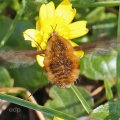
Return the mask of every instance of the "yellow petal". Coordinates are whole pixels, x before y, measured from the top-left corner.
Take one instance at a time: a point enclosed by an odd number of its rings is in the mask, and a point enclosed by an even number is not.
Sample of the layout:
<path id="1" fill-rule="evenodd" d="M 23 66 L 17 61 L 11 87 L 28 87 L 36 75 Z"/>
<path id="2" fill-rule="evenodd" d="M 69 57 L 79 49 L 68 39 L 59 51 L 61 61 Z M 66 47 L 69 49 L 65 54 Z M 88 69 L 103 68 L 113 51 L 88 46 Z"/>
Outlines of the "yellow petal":
<path id="1" fill-rule="evenodd" d="M 80 51 L 74 51 L 75 55 L 81 58 L 84 56 L 84 51 L 82 50 L 78 50 Z M 69 41 L 73 47 L 76 46 L 78 46 L 76 43 L 70 40 Z"/>
<path id="2" fill-rule="evenodd" d="M 79 45 L 74 42 L 70 40 L 68 40 L 74 48 L 74 46 L 77 46 Z"/>
<path id="3" fill-rule="evenodd" d="M 77 21 L 79 22 L 75 22 L 68 25 L 69 31 L 70 29 L 69 34 L 69 39 L 73 39 L 84 35 L 88 33 L 88 29 L 86 27 L 86 23 L 88 22 L 84 21 Z"/>
<path id="4" fill-rule="evenodd" d="M 42 41 L 40 45 L 43 51 L 45 49 L 46 47 L 47 42 L 43 41 Z"/>
<path id="5" fill-rule="evenodd" d="M 54 19 L 55 7 L 53 2 L 49 2 L 47 5 L 43 4 L 42 5 L 40 8 L 39 15 L 39 22 L 37 24 L 37 28 L 41 27 L 40 28 L 40 30 L 44 33 L 48 33 L 48 35 L 51 33 L 53 24 L 54 23 Z"/>
<path id="6" fill-rule="evenodd" d="M 54 117 L 54 119 L 52 120 L 65 120 L 63 119 L 58 117 Z"/>
<path id="7" fill-rule="evenodd" d="M 80 57 L 81 59 L 84 55 L 84 51 L 82 50 L 78 50 L 80 51 L 76 51 L 74 52 L 76 56 Z"/>
<path id="8" fill-rule="evenodd" d="M 37 20 L 36 25 L 36 29 L 40 31 L 41 29 L 40 22 L 41 21 Z"/>
<path id="9" fill-rule="evenodd" d="M 46 34 L 46 32 L 49 36 L 53 31 L 54 30 L 53 23 L 54 22 L 53 18 L 49 19 L 45 19 L 41 24 L 41 31 L 44 33 L 42 34 Z"/>
<path id="10" fill-rule="evenodd" d="M 36 48 L 41 49 L 41 46 L 40 45 L 42 41 L 42 36 L 40 32 L 40 31 L 33 29 L 27 29 L 27 30 L 23 32 L 23 37 L 24 35 L 25 40 L 30 40 L 32 43 L 32 47 L 38 47 Z"/>
<path id="11" fill-rule="evenodd" d="M 76 12 L 76 9 L 72 9 L 72 4 L 68 1 L 70 0 L 63 0 L 63 3 L 62 1 L 56 9 L 55 12 L 55 16 L 58 17 L 59 17 L 59 19 L 58 24 L 59 23 L 59 24 L 63 21 L 60 20 L 60 18 L 63 19 L 64 19 L 64 23 L 67 24 L 71 23 L 71 22 L 75 16 Z M 59 21 L 62 21 L 60 23 Z"/>
<path id="12" fill-rule="evenodd" d="M 57 26 L 55 30 L 58 34 L 58 35 L 63 37 L 64 38 L 68 40 L 69 36 L 67 35 L 69 35 L 69 31 L 68 26 L 63 25 L 65 26 L 62 27 L 61 25 L 61 27 Z"/>
<path id="13" fill-rule="evenodd" d="M 38 56 L 37 54 L 36 59 L 38 63 L 41 67 L 44 67 L 43 60 L 44 62 L 44 57 L 39 55 Z"/>
<path id="14" fill-rule="evenodd" d="M 43 4 L 42 5 L 40 8 L 39 15 L 40 20 L 40 24 L 42 24 L 43 21 L 44 23 L 44 20 L 51 18 L 53 18 L 54 17 L 55 7 L 53 2 L 49 2 L 47 5 Z"/>

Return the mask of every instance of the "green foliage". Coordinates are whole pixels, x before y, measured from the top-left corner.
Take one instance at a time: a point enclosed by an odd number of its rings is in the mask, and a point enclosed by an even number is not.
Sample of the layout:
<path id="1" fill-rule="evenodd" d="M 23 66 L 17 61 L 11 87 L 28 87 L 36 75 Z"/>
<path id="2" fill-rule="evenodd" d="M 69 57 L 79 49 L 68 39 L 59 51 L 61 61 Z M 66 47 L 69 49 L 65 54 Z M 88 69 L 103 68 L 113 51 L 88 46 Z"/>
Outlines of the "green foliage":
<path id="1" fill-rule="evenodd" d="M 110 56 L 101 56 L 99 55 L 95 56 L 94 53 L 93 54 L 89 54 L 83 57 L 80 62 L 81 68 L 81 74 L 85 75 L 85 76 L 94 80 L 104 80 L 106 78 L 111 78 L 111 79 L 115 77 L 116 77 L 116 60 L 117 56 L 118 55 L 114 54 Z"/>
<path id="2" fill-rule="evenodd" d="M 118 53 L 117 60 L 117 80 L 118 78 L 117 83 L 117 87 L 118 97 L 120 100 L 120 86 L 119 88 L 120 84 L 120 45 L 119 47 L 120 43 L 120 8 L 119 6 L 119 11 L 118 24 L 118 30 L 117 34 L 118 38 L 117 36 L 118 40 L 118 44 L 117 49 Z"/>
<path id="3" fill-rule="evenodd" d="M 114 99 L 113 98 L 113 94 L 111 88 L 110 83 L 108 79 L 104 79 L 104 84 L 106 89 L 105 90 L 107 99 L 110 100 Z"/>
<path id="4" fill-rule="evenodd" d="M 84 109 L 80 103 L 79 102 L 79 101 L 73 92 L 72 89 L 59 89 L 59 88 L 55 86 L 53 87 L 52 87 L 49 93 L 49 95 L 52 100 L 48 100 L 45 105 L 47 107 L 55 109 L 68 114 L 78 117 L 85 115 L 87 115 L 86 111 Z M 84 89 L 82 88 L 78 88 L 78 89 L 84 97 L 90 106 L 93 106 L 93 102 L 92 98 L 88 92 Z M 51 118 L 46 118 L 47 120 L 51 120 Z"/>
<path id="5" fill-rule="evenodd" d="M 93 110 L 92 114 L 90 115 L 96 118 L 99 118 L 103 120 L 111 120 L 109 119 L 114 120 L 118 120 L 120 117 L 120 112 L 119 114 L 120 108 L 120 101 L 113 101 L 109 102 L 104 105 L 102 105 Z"/>
<path id="6" fill-rule="evenodd" d="M 5 87 L 12 87 L 13 85 L 13 80 L 10 76 L 9 73 L 5 68 L 1 67 L 0 68 L 0 88 Z"/>
<path id="7" fill-rule="evenodd" d="M 39 64 L 34 64 L 31 66 L 29 66 L 17 68 L 12 69 L 10 70 L 9 68 L 9 71 L 12 77 L 14 77 L 15 81 L 15 84 L 13 85 L 18 86 L 25 88 L 27 88 L 29 90 L 33 91 L 37 88 L 39 88 L 37 87 L 41 88 L 47 84 L 48 84 L 48 80 L 46 75 L 45 75 L 43 70 L 37 65 Z"/>
<path id="8" fill-rule="evenodd" d="M 54 115 L 60 117 L 62 116 L 63 119 L 76 120 L 76 118 L 68 114 L 63 113 L 59 111 L 45 107 L 46 106 L 41 106 L 37 104 L 35 104 L 26 100 L 24 100 L 20 98 L 5 94 L 1 93 L 0 94 L 0 99 L 5 100 L 9 102 L 23 106 L 31 109 L 36 110 L 41 112 L 42 110 L 43 113 L 47 113 L 49 115 Z"/>

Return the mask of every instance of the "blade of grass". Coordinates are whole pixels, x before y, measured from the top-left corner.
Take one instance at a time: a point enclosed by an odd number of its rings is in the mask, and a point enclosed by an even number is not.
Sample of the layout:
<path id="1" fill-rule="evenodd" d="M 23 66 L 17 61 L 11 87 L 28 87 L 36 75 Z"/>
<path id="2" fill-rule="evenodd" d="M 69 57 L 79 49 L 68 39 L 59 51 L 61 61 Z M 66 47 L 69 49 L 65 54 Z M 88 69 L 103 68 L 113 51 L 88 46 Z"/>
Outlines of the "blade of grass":
<path id="1" fill-rule="evenodd" d="M 117 40 L 118 38 L 117 43 L 118 41 L 117 48 L 117 53 L 118 51 L 117 58 L 117 92 L 119 100 L 120 98 L 120 45 L 119 47 L 120 43 L 120 7 L 119 5 L 119 10 L 118 23 L 118 29 L 117 33 L 118 31 L 117 36 Z"/>
<path id="2" fill-rule="evenodd" d="M 14 20 L 8 29 L 8 31 L 7 31 L 5 36 L 4 37 L 1 41 L 0 43 L 0 47 L 4 46 L 4 45 L 10 36 L 13 32 L 17 24 L 17 23 L 23 12 L 26 4 L 26 1 L 24 0 L 22 0 L 21 6 L 20 7 Z"/>
<path id="3" fill-rule="evenodd" d="M 92 110 L 88 104 L 87 102 L 79 91 L 73 83 L 71 86 L 71 88 L 77 97 L 84 108 L 89 115 Z"/>
<path id="4" fill-rule="evenodd" d="M 120 1 L 109 1 L 99 2 L 95 2 L 87 4 L 81 4 L 77 1 L 78 2 L 73 2 L 71 3 L 75 6 L 73 7 L 80 7 L 84 8 L 89 7 L 106 7 L 115 6 L 119 6 L 120 5 Z"/>
<path id="5" fill-rule="evenodd" d="M 34 110 L 40 111 L 44 113 L 48 114 L 52 116 L 56 116 L 64 119 L 71 120 L 75 120 L 78 119 L 72 116 L 61 112 L 56 110 L 52 109 L 42 106 L 41 106 L 37 104 L 33 104 L 33 103 L 19 98 L 12 96 L 6 94 L 0 93 L 0 99 L 5 100 L 9 102 L 23 106 Z"/>
<path id="6" fill-rule="evenodd" d="M 110 86 L 109 81 L 108 79 L 104 79 L 105 90 L 107 99 L 110 100 L 114 99 L 113 98 L 113 94 Z"/>

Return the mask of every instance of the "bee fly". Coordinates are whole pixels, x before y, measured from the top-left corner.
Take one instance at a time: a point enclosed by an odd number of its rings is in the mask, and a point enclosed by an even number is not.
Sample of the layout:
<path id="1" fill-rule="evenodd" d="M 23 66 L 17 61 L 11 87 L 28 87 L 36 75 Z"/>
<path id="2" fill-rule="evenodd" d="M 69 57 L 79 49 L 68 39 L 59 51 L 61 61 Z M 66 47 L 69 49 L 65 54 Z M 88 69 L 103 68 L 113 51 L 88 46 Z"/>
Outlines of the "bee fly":
<path id="1" fill-rule="evenodd" d="M 71 44 L 64 38 L 60 36 L 55 32 L 53 32 L 48 42 L 47 41 L 47 46 L 45 51 L 44 66 L 46 72 L 51 83 L 55 84 L 60 88 L 69 88 L 72 82 L 76 81 L 79 75 L 80 69 L 79 61 L 78 57 L 74 54 L 74 50 Z"/>
<path id="2" fill-rule="evenodd" d="M 117 45 L 117 44 L 116 40 L 103 41 L 93 42 L 95 43 L 90 43 L 83 45 L 73 47 L 68 40 L 67 40 L 61 36 L 58 35 L 57 32 L 54 31 L 49 39 L 45 50 L 35 51 L 30 50 L 16 51 L 10 51 L 0 50 L 0 66 L 4 66 L 4 63 L 9 62 L 13 64 L 16 64 L 19 68 L 19 65 L 31 65 L 35 63 L 36 61 L 35 62 L 36 55 L 44 55 L 44 67 L 49 79 L 51 83 L 55 84 L 60 88 L 69 88 L 71 85 L 71 83 L 75 82 L 79 76 L 80 70 L 79 58 L 74 54 L 74 51 L 76 51 L 82 50 L 86 53 L 93 51 L 96 48 L 101 48 L 103 51 L 106 47 L 108 52 L 110 48 L 116 49 Z"/>

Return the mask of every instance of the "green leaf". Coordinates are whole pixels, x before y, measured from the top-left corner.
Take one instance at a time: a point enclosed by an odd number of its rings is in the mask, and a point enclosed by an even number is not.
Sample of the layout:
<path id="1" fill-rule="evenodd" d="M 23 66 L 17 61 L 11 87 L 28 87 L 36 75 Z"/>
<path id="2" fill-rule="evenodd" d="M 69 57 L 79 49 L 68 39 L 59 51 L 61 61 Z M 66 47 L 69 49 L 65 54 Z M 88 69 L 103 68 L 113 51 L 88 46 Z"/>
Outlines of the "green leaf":
<path id="1" fill-rule="evenodd" d="M 112 78 L 116 77 L 116 57 L 117 57 L 116 53 L 110 56 L 100 56 L 100 55 L 98 56 L 90 54 L 86 55 L 82 58 L 80 62 L 81 68 L 81 74 L 82 74 L 87 77 L 94 80 L 104 80 L 106 78 Z"/>
<path id="2" fill-rule="evenodd" d="M 3 18 L 0 18 L 0 42 L 2 40 L 6 33 L 12 22 L 12 20 L 5 18 L 1 19 Z"/>
<path id="3" fill-rule="evenodd" d="M 102 16 L 100 16 L 100 13 L 96 13 L 99 14 L 98 21 L 96 17 L 95 20 L 97 20 L 96 24 L 95 22 L 94 24 L 93 31 L 92 32 L 94 37 L 98 38 L 99 36 L 99 38 L 102 37 L 110 39 L 113 37 L 116 38 L 117 34 L 117 19 L 118 21 L 117 15 L 116 15 L 112 13 L 107 13 L 106 15 L 105 11 L 102 15 L 101 13 Z M 93 19 L 92 21 L 90 21 L 90 18 L 89 20 L 91 23 L 93 21 L 94 23 Z M 98 22 L 100 23 L 97 23 Z"/>
<path id="4" fill-rule="evenodd" d="M 32 48 L 30 44 L 30 41 L 25 41 L 23 37 L 23 32 L 28 29 L 33 28 L 34 28 L 34 25 L 30 22 L 26 20 L 21 20 L 21 22 L 20 20 L 16 26 L 15 30 L 14 31 L 11 35 L 6 44 L 8 46 L 12 48 L 13 49 L 21 50 L 25 49 Z"/>
<path id="5" fill-rule="evenodd" d="M 59 110 L 66 113 L 76 116 L 76 117 L 80 117 L 80 116 L 88 114 L 86 112 L 80 103 L 78 99 L 72 90 L 73 89 L 59 89 L 59 88 L 55 86 L 51 88 L 49 95 L 50 96 L 52 100 L 48 100 L 45 105 L 46 106 L 54 109 Z M 81 93 L 84 97 L 90 106 L 94 105 L 93 104 L 92 98 L 88 92 L 84 89 L 82 88 L 78 88 Z M 49 119 L 51 120 L 51 118 L 46 119 L 49 120 Z"/>
<path id="6" fill-rule="evenodd" d="M 14 82 L 12 78 L 10 76 L 8 72 L 5 68 L 1 67 L 0 68 L 0 88 L 5 87 L 12 87 L 13 86 L 13 82 Z"/>
<path id="7" fill-rule="evenodd" d="M 96 8 L 95 8 L 87 14 L 85 18 L 86 18 L 88 23 L 90 24 L 94 24 L 95 27 L 95 23 L 102 20 L 103 18 L 104 16 L 105 18 L 105 7 L 98 7 Z M 91 18 L 95 17 L 94 18 L 94 19 Z M 94 26 L 93 29 L 94 31 Z M 98 15 L 99 13 L 99 17 Z"/>
<path id="8" fill-rule="evenodd" d="M 76 120 L 76 118 L 68 114 L 63 113 L 59 111 L 57 111 L 53 109 L 38 105 L 23 99 L 21 99 L 17 97 L 12 96 L 5 94 L 0 93 L 0 99 L 5 100 L 9 102 L 17 104 L 31 109 L 34 110 L 42 112 L 48 114 L 52 116 L 56 116 L 61 117 L 64 119 L 71 120 Z"/>
<path id="9" fill-rule="evenodd" d="M 4 45 L 7 41 L 8 39 L 11 35 L 15 29 L 16 25 L 17 25 L 18 21 L 22 14 L 23 13 L 26 2 L 25 0 L 22 0 L 21 4 L 18 11 L 17 12 L 16 16 L 15 17 L 15 18 L 10 26 L 7 31 L 5 35 L 1 41 L 0 45 L 1 47 L 4 46 Z"/>
<path id="10" fill-rule="evenodd" d="M 5 45 L 4 46 L 4 47 L 7 46 L 11 47 L 13 49 L 18 49 L 20 50 L 29 48 L 28 46 L 28 42 L 25 41 L 23 37 L 23 33 L 26 29 L 30 28 L 34 28 L 33 24 L 30 22 L 26 20 L 22 20 L 18 22 L 15 29 L 11 35 L 8 39 Z M 0 41 L 5 37 L 6 33 L 8 30 L 9 27 L 10 29 L 10 26 L 13 21 L 9 19 L 1 18 L 3 19 L 0 19 L 1 24 L 0 25 Z M 30 42 L 29 43 L 30 45 Z"/>
<path id="11" fill-rule="evenodd" d="M 102 105 L 93 110 L 93 112 L 91 114 L 92 117 L 101 118 L 103 120 L 118 120 L 120 117 L 120 101 L 112 101 L 114 102 L 109 102 L 104 105 Z"/>
<path id="12" fill-rule="evenodd" d="M 37 63 L 31 66 L 25 67 L 16 68 L 12 69 L 9 69 L 9 71 L 12 77 L 14 78 L 15 82 L 15 87 L 22 87 L 27 89 L 31 91 L 32 91 L 38 88 L 38 87 L 40 88 L 46 85 L 47 83 L 48 85 L 48 80 L 46 75 L 45 75 L 43 70 Z"/>

